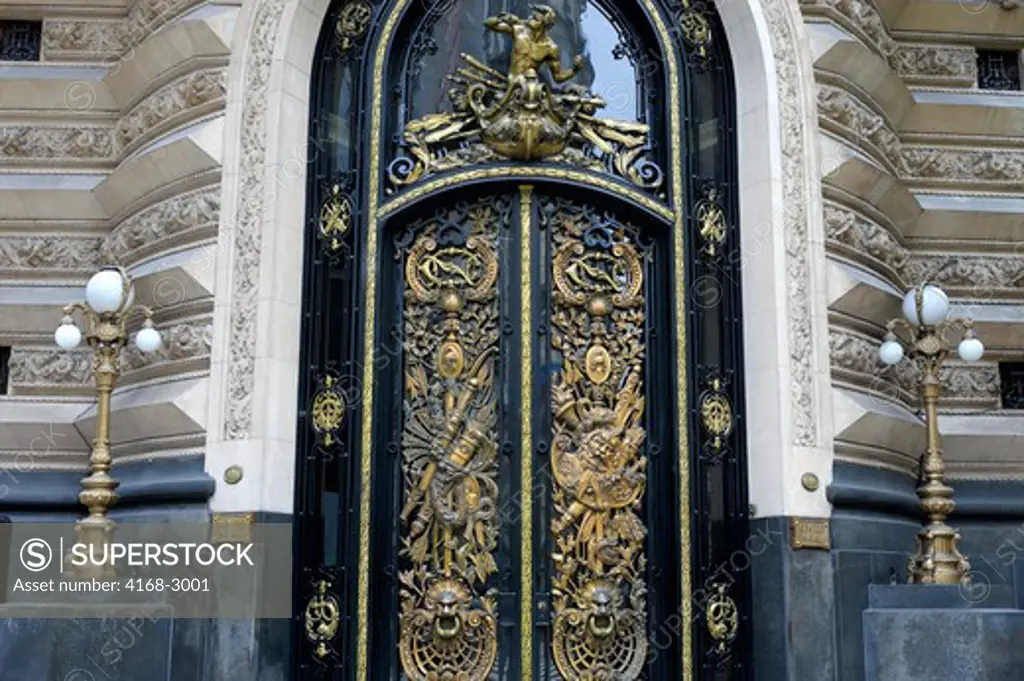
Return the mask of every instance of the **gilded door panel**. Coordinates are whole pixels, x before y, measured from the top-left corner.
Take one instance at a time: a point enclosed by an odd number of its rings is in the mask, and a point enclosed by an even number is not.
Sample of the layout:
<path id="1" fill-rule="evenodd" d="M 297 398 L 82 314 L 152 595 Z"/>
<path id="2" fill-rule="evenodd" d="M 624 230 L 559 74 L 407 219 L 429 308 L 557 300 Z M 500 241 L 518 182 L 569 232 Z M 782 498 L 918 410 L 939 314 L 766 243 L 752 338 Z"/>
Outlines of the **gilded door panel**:
<path id="1" fill-rule="evenodd" d="M 551 643 L 556 666 L 565 680 L 613 679 L 631 681 L 639 678 L 647 661 L 647 597 L 645 541 L 648 531 L 641 517 L 647 478 L 645 411 L 645 253 L 635 229 L 589 207 L 561 199 L 546 199 L 540 211 L 547 216 L 552 242 L 551 343 L 562 364 L 552 378 L 551 397 L 553 432 L 551 436 L 553 575 L 551 590 L 553 621 Z"/>
<path id="2" fill-rule="evenodd" d="M 504 378 L 499 362 L 501 331 L 499 321 L 500 234 L 510 222 L 511 203 L 503 197 L 490 197 L 440 212 L 407 230 L 396 244 L 404 263 L 402 356 L 404 379 L 401 444 L 402 494 L 399 583 L 400 615 L 398 651 L 405 677 L 413 681 L 452 679 L 480 681 L 489 677 L 498 656 L 496 571 L 499 532 L 511 531 L 500 523 L 498 400 Z"/>

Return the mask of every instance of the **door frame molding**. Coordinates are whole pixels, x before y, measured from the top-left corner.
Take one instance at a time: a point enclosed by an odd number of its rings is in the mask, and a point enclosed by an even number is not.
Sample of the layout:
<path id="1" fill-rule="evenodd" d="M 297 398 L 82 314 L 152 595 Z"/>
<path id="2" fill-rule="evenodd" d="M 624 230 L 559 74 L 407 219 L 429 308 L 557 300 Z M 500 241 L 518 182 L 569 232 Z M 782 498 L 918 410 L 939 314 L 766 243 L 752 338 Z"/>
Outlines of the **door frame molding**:
<path id="1" fill-rule="evenodd" d="M 210 505 L 217 512 L 258 511 L 287 514 L 292 513 L 299 362 L 298 334 L 301 300 L 307 161 L 317 153 L 306 129 L 311 63 L 329 0 L 255 0 L 239 9 L 232 45 L 224 135 L 222 199 L 217 246 L 194 257 L 189 271 L 216 290 L 207 429 L 206 470 L 217 480 L 230 465 L 245 464 L 247 475 L 238 486 L 219 486 Z M 749 256 L 744 279 L 744 308 L 762 311 L 747 324 L 746 361 L 749 400 L 746 410 L 751 455 L 747 479 L 763 481 L 749 491 L 758 516 L 795 515 L 826 518 L 832 510 L 823 493 L 831 479 L 832 460 L 824 242 L 818 162 L 815 84 L 807 37 L 796 1 L 742 0 L 719 6 L 736 67 L 743 250 Z M 792 483 L 804 471 L 814 472 L 825 482 L 817 494 L 791 494 Z"/>

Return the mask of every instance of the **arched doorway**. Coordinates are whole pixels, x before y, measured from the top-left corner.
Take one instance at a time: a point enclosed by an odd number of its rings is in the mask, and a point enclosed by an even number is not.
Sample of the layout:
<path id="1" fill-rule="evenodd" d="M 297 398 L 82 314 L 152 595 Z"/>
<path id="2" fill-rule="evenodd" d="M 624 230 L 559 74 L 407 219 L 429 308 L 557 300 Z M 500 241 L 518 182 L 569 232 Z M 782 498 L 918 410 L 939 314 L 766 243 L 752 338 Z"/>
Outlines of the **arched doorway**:
<path id="1" fill-rule="evenodd" d="M 294 675 L 302 679 L 429 679 L 462 672 L 466 679 L 746 679 L 748 575 L 721 569 L 747 537 L 747 511 L 733 81 L 723 34 L 713 10 L 685 2 L 564 0 L 539 9 L 522 2 L 344 0 L 331 4 L 317 48 L 311 94 L 309 186 L 296 490 L 297 554 Z"/>

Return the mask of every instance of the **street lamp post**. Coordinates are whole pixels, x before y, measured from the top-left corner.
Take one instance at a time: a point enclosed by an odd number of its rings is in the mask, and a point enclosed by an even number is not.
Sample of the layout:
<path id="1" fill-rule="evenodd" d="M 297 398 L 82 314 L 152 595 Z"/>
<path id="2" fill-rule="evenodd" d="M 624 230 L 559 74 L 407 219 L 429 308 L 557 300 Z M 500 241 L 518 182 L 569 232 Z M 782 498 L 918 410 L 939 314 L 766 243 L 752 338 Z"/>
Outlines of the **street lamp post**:
<path id="1" fill-rule="evenodd" d="M 959 584 L 970 569 L 969 561 L 959 551 L 960 534 L 945 521 L 955 508 L 953 489 L 944 483 L 944 467 L 938 427 L 938 405 L 941 389 L 939 372 L 952 347 L 946 335 L 951 329 L 962 328 L 965 334 L 958 347 L 958 354 L 963 360 L 971 362 L 981 359 L 985 346 L 975 337 L 972 320 L 949 317 L 950 307 L 947 295 L 937 286 L 926 284 L 914 288 L 906 294 L 902 307 L 904 319 L 892 319 L 887 326 L 888 332 L 880 349 L 880 358 L 885 364 L 894 365 L 904 359 L 904 348 L 894 331 L 899 326 L 905 328 L 909 335 L 910 357 L 916 364 L 919 371 L 919 386 L 927 429 L 927 445 L 923 466 L 924 479 L 916 491 L 926 520 L 917 535 L 915 552 L 909 563 L 910 582 L 922 584 Z"/>
<path id="2" fill-rule="evenodd" d="M 65 307 L 62 321 L 55 334 L 55 341 L 62 349 L 73 349 L 81 343 L 84 334 L 75 323 L 74 312 L 81 312 L 86 322 L 85 339 L 93 349 L 93 373 L 98 395 L 96 428 L 90 458 L 89 474 L 81 482 L 80 502 L 88 509 L 88 516 L 76 522 L 76 541 L 87 546 L 102 546 L 109 543 L 115 524 L 108 516 L 108 510 L 119 499 L 116 490 L 120 483 L 109 474 L 112 462 L 109 445 L 111 395 L 120 375 L 120 352 L 127 342 L 126 323 L 138 313 L 144 318 L 143 325 L 136 335 L 135 343 L 142 352 L 153 352 L 161 346 L 161 337 L 152 324 L 152 312 L 148 307 L 134 304 L 134 288 L 124 270 L 118 267 L 105 267 L 95 274 L 86 285 L 86 303 L 77 302 Z M 99 564 L 79 571 L 82 576 L 102 576 L 114 574 L 113 565 Z"/>

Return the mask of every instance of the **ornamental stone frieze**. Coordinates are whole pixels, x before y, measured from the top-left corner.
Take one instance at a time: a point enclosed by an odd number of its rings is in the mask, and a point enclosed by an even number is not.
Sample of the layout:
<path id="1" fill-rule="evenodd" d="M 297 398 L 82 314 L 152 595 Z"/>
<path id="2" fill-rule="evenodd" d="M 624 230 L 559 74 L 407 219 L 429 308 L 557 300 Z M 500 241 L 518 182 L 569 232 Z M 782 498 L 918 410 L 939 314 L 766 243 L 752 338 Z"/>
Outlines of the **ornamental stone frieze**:
<path id="1" fill-rule="evenodd" d="M 48 387 L 91 388 L 92 380 L 92 352 L 80 350 L 71 352 L 56 348 L 40 347 L 14 347 L 9 362 L 9 380 L 14 394 L 37 392 Z M 187 321 L 160 330 L 164 343 L 156 353 L 144 354 L 137 350 L 132 339 L 123 351 L 121 365 L 125 383 L 131 381 L 130 373 L 145 368 L 166 365 L 167 373 L 175 373 L 174 364 L 189 363 L 190 367 L 181 367 L 188 370 L 195 361 L 208 359 L 212 344 L 212 320 L 205 318 Z"/>
<path id="2" fill-rule="evenodd" d="M 183 246 L 215 234 L 220 216 L 220 186 L 218 184 L 174 197 L 149 207 L 123 221 L 104 239 L 99 251 L 103 260 L 129 265 L 150 254 L 172 246 Z"/>
<path id="3" fill-rule="evenodd" d="M 878 352 L 879 340 L 843 328 L 831 327 L 830 332 L 830 353 L 832 362 L 833 378 L 845 384 L 894 399 L 913 409 L 917 408 L 916 396 L 918 376 L 916 366 L 908 361 L 894 368 L 881 363 Z M 952 362 L 943 367 L 939 375 L 945 390 L 945 405 L 984 404 L 997 405 L 1000 400 L 1000 383 L 998 366 L 994 364 Z"/>
<path id="4" fill-rule="evenodd" d="M 201 0 L 141 0 L 135 2 L 127 15 L 121 19 L 67 19 L 45 20 L 42 33 L 42 52 L 46 61 L 111 61 L 137 46 L 156 30 L 195 5 L 200 4 Z"/>
<path id="5" fill-rule="evenodd" d="M 818 104 L 823 128 L 830 129 L 841 134 L 854 144 L 867 143 L 871 148 L 866 150 L 887 165 L 890 170 L 895 170 L 900 167 L 902 159 L 901 154 L 902 146 L 898 135 L 891 129 L 883 116 L 870 109 L 867 105 L 843 89 L 830 85 L 818 85 Z"/>
<path id="6" fill-rule="evenodd" d="M 99 261 L 100 237 L 81 237 L 64 234 L 34 236 L 0 236 L 0 274 L 24 273 L 25 270 L 40 274 L 50 271 L 59 271 L 63 274 L 83 274 L 91 272 Z"/>
<path id="7" fill-rule="evenodd" d="M 118 145 L 123 150 L 128 150 L 148 134 L 195 114 L 197 109 L 211 110 L 222 104 L 226 93 L 226 71 L 222 68 L 213 68 L 187 74 L 162 87 L 135 106 L 119 120 L 116 131 Z"/>
<path id="8" fill-rule="evenodd" d="M 0 164 L 19 164 L 37 161 L 59 160 L 70 163 L 110 164 L 116 160 L 116 146 L 112 129 L 108 127 L 20 125 L 2 125 L 0 129 Z"/>
<path id="9" fill-rule="evenodd" d="M 871 0 L 799 0 L 806 14 L 821 14 L 830 18 L 860 40 L 871 50 L 887 62 L 908 84 L 933 85 L 952 87 L 973 87 L 977 79 L 977 54 L 974 47 L 930 44 L 902 43 L 893 38 L 880 13 Z"/>
<path id="10" fill-rule="evenodd" d="M 998 186 L 1007 189 L 1020 190 L 1024 171 L 1024 152 L 1001 149 L 989 149 L 942 147 L 905 147 L 903 151 L 903 165 L 900 175 L 911 181 L 926 181 L 930 184 L 954 184 L 963 183 Z"/>
<path id="11" fill-rule="evenodd" d="M 988 254 L 972 254 L 960 252 L 922 252 L 909 249 L 889 230 L 855 210 L 832 202 L 825 202 L 824 213 L 829 251 L 861 264 L 886 279 L 899 288 L 905 288 L 915 282 L 928 281 L 938 284 L 959 297 L 975 300 L 1018 298 L 1024 294 L 1024 260 L 1016 253 Z"/>
<path id="12" fill-rule="evenodd" d="M 977 81 L 977 53 L 974 47 L 966 46 L 940 45 L 901 44 L 890 60 L 890 65 L 909 83 L 942 86 L 956 86 L 973 87 Z"/>
<path id="13" fill-rule="evenodd" d="M 899 281 L 903 279 L 905 269 L 910 259 L 910 252 L 897 239 L 892 233 L 874 221 L 868 219 L 854 210 L 832 203 L 825 203 L 824 208 L 826 235 L 831 247 L 839 246 L 844 254 L 862 260 L 864 256 L 881 264 L 888 270 L 890 279 L 895 278 Z"/>

